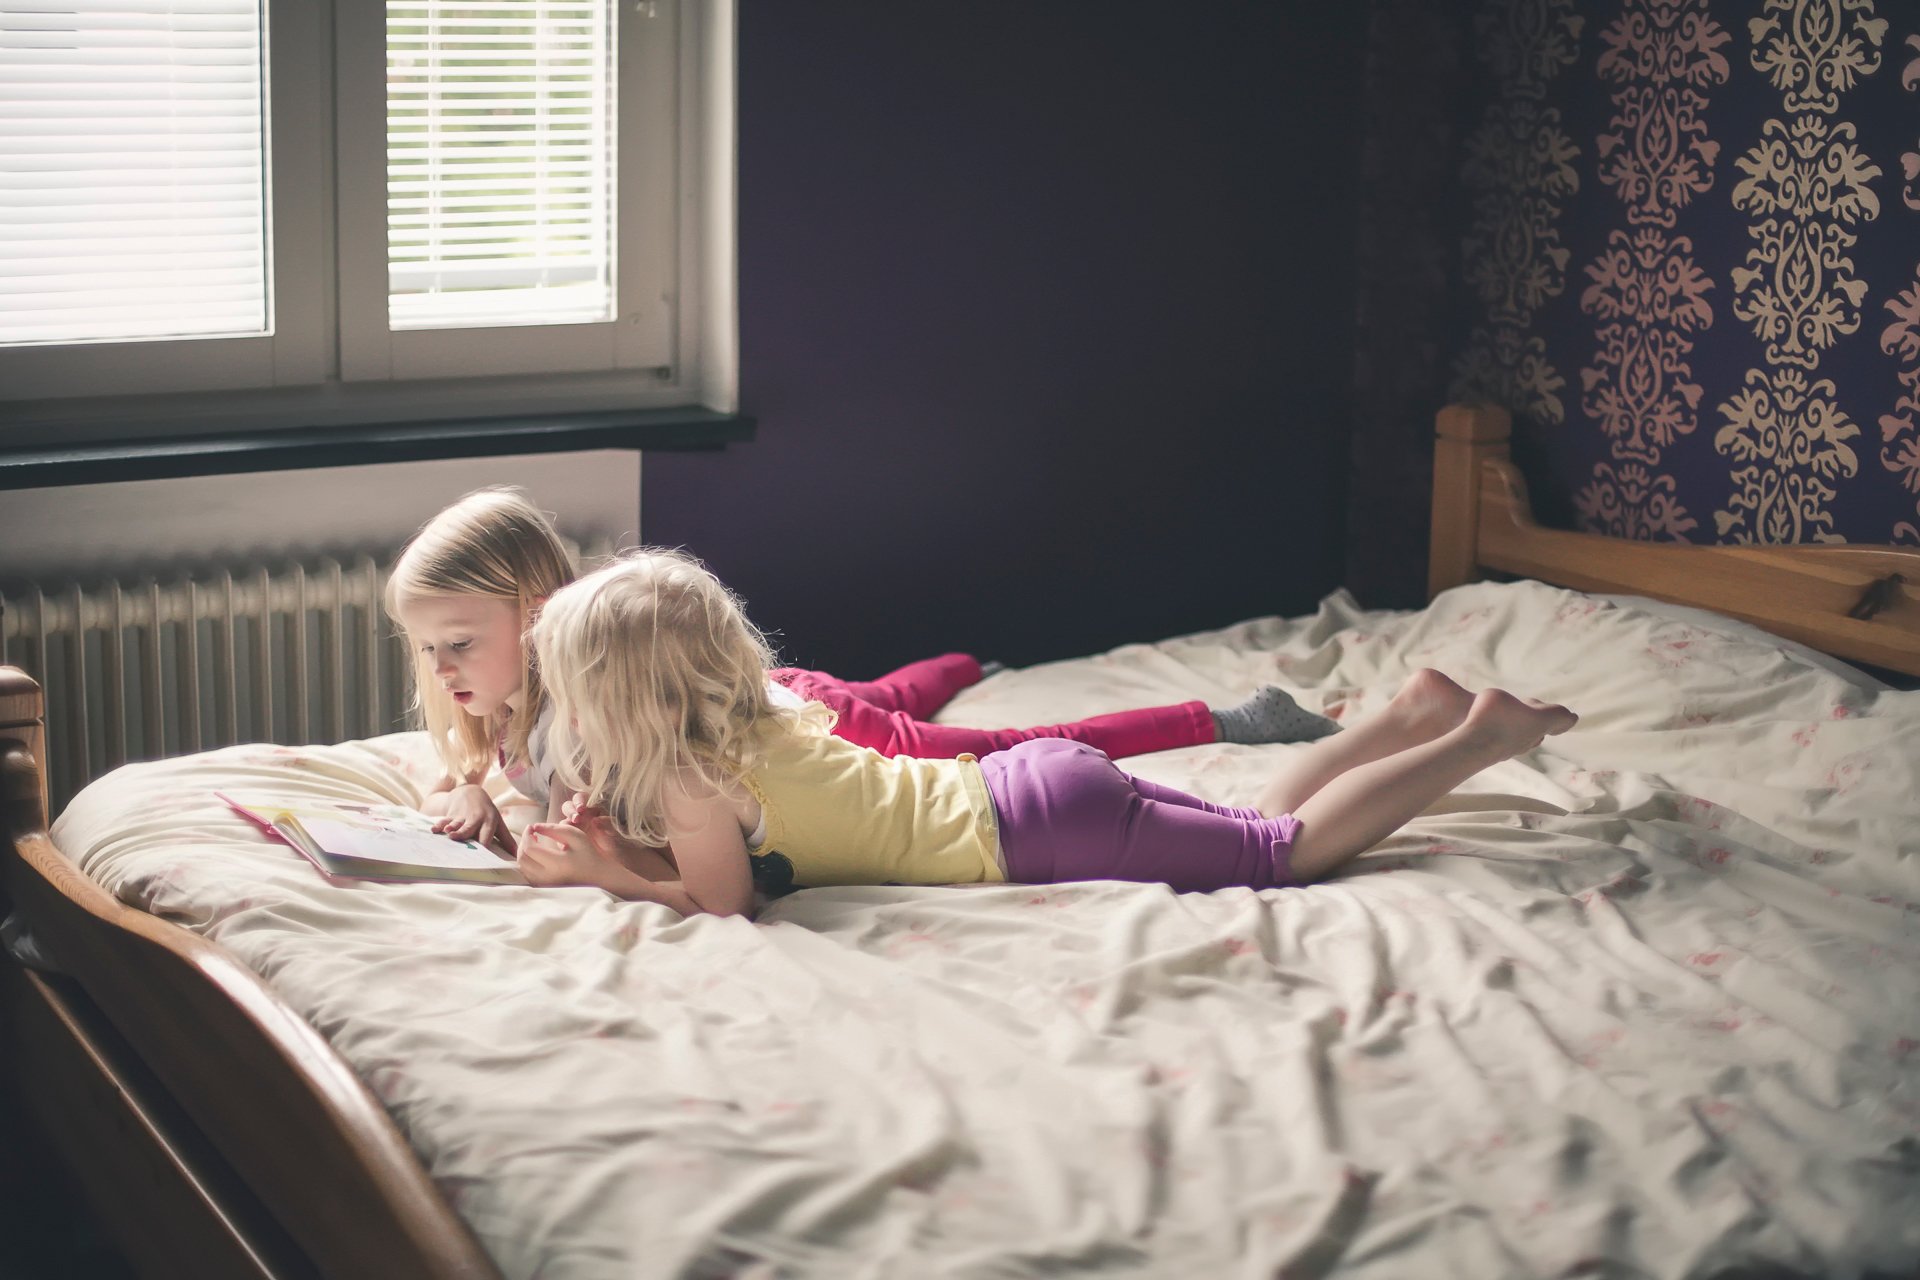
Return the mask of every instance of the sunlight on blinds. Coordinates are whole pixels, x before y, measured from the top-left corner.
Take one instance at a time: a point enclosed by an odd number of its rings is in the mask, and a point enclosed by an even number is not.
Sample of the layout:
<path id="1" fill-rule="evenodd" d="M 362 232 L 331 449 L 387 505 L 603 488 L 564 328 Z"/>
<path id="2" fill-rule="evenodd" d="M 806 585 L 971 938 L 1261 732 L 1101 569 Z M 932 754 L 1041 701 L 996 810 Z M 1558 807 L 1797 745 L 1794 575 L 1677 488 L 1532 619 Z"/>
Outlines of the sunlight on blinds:
<path id="1" fill-rule="evenodd" d="M 269 331 L 263 79 L 264 33 L 260 0 L 0 0 L 0 345 L 260 335 Z"/>
<path id="2" fill-rule="evenodd" d="M 452 3 L 447 0 L 387 0 L 389 312 L 392 329 L 409 329 L 595 322 L 613 319 L 613 0 L 520 0 L 514 3 Z"/>

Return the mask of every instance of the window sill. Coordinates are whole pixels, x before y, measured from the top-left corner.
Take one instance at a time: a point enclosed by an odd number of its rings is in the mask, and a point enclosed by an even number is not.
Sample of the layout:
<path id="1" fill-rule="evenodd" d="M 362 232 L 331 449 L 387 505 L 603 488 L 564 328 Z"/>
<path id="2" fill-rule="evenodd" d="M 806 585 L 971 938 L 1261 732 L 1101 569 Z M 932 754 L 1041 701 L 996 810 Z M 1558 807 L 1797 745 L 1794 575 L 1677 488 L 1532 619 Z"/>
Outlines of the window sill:
<path id="1" fill-rule="evenodd" d="M 501 418 L 182 436 L 77 445 L 0 448 L 0 490 L 442 459 L 570 452 L 599 449 L 712 450 L 754 438 L 753 418 L 695 407 L 681 408 L 523 416 Z"/>

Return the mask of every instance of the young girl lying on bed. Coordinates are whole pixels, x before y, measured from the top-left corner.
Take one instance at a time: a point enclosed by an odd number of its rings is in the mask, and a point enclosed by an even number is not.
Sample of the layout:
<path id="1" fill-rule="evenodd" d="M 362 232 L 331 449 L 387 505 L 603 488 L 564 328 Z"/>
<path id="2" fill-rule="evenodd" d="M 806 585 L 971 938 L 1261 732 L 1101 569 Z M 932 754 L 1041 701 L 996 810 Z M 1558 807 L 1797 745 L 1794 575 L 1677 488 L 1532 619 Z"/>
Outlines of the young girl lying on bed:
<path id="1" fill-rule="evenodd" d="M 540 677 L 526 662 L 522 634 L 540 603 L 576 577 L 569 555 L 548 519 L 513 489 L 488 489 L 469 494 L 429 521 L 404 549 L 387 587 L 387 610 L 416 646 L 415 699 L 448 773 L 427 800 L 441 831 L 511 848 L 513 838 L 480 782 L 497 759 L 515 789 L 559 817 L 568 795 L 552 790 L 545 748 L 550 714 Z M 1269 686 L 1235 707 L 1213 712 L 1201 701 L 1119 712 L 1066 724 L 1004 730 L 976 730 L 924 722 L 957 693 L 982 678 L 982 666 L 968 655 L 951 654 L 917 663 L 872 683 L 847 682 L 819 672 L 780 667 L 762 675 L 792 692 L 795 706 L 814 700 L 834 711 L 833 734 L 883 754 L 937 757 L 982 754 L 1036 738 L 1072 738 L 1120 757 L 1213 742 L 1266 743 L 1324 736 L 1338 726 L 1301 708 L 1280 688 Z"/>
<path id="2" fill-rule="evenodd" d="M 548 822 L 529 827 L 519 862 L 532 884 L 594 884 L 623 897 L 658 902 L 685 913 L 739 914 L 751 909 L 756 882 L 767 891 L 834 884 L 1020 882 L 1108 879 L 1161 882 L 1181 891 L 1300 884 L 1327 876 L 1476 772 L 1573 726 L 1573 712 L 1491 689 L 1474 696 L 1435 671 L 1418 671 L 1376 717 L 1295 753 L 1255 809 L 1220 806 L 1124 774 L 1098 749 L 1069 739 L 1033 739 L 975 759 L 889 759 L 832 736 L 826 707 L 780 705 L 769 694 L 770 649 L 731 593 L 697 561 L 679 552 L 635 552 L 553 594 L 530 631 L 554 711 L 550 748 L 560 780 L 584 793 L 644 855 L 608 856 L 579 826 Z"/>

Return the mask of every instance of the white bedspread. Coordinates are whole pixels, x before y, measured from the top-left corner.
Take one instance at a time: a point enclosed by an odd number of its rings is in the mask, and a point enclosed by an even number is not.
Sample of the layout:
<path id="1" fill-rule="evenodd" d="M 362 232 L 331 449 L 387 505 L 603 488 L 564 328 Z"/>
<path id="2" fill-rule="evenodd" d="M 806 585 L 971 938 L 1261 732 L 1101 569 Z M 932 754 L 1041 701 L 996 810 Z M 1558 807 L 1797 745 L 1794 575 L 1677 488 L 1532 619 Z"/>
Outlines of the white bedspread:
<path id="1" fill-rule="evenodd" d="M 1368 613 L 1336 594 L 1311 619 L 1273 620 L 995 677 L 957 700 L 943 718 L 980 725 L 1038 722 L 1193 696 L 1224 704 L 1270 681 L 1351 722 L 1420 666 L 1569 703 L 1585 717 L 1576 731 L 1479 776 L 1329 884 L 1184 896 L 1139 884 L 806 890 L 747 920 L 690 919 L 589 891 L 328 884 L 209 796 L 417 799 L 428 766 L 417 734 L 328 748 L 245 747 L 121 770 L 89 787 L 56 825 L 58 843 L 119 896 L 213 937 L 262 974 L 355 1064 L 508 1277 L 556 1280 L 682 1276 L 1301 1276 L 1707 1275 L 1769 1264 L 1824 1276 L 1913 1269 L 1920 1253 L 1920 693 L 1866 692 L 1785 653 L 1535 584 L 1459 588 L 1418 614 Z M 1211 746 L 1135 759 L 1128 768 L 1219 801 L 1248 803 L 1289 747 Z"/>

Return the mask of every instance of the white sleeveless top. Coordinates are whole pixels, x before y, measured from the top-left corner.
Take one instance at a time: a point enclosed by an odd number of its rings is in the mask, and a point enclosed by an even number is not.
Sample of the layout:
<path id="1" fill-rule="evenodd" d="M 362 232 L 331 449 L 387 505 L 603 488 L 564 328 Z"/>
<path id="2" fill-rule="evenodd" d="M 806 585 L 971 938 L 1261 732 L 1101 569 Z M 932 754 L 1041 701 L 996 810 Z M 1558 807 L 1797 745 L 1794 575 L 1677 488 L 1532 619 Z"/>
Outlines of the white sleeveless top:
<path id="1" fill-rule="evenodd" d="M 527 743 L 528 761 L 512 765 L 505 759 L 504 742 L 499 749 L 500 765 L 505 776 L 516 792 L 544 806 L 548 803 L 553 773 L 548 747 L 548 739 L 553 724 L 554 704 L 549 700 L 529 733 Z"/>

